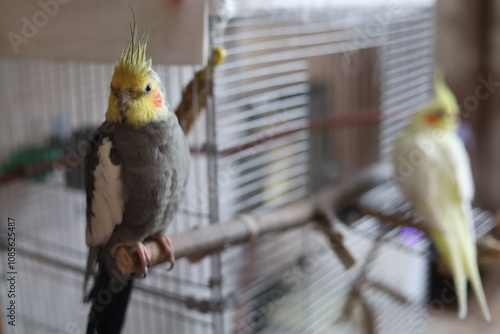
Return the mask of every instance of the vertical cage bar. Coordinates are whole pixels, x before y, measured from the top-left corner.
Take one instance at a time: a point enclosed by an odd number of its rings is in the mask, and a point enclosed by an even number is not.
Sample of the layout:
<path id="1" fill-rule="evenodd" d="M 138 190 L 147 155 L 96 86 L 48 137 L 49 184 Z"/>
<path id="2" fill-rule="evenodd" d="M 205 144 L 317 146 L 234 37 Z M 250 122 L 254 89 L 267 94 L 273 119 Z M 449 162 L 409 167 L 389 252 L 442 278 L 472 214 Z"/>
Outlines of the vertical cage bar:
<path id="1" fill-rule="evenodd" d="M 207 159 L 208 187 L 209 223 L 212 224 L 219 222 L 219 217 L 218 162 L 217 132 L 215 103 L 213 91 L 214 81 L 214 74 L 212 70 L 207 70 L 206 91 L 206 147 L 208 148 Z M 209 284 L 211 289 L 211 295 L 212 299 L 217 301 L 222 300 L 222 283 L 221 270 L 222 266 L 221 257 L 218 253 L 210 258 L 211 266 L 211 275 Z M 224 334 L 224 318 L 221 310 L 213 312 L 213 328 L 215 334 Z M 207 52 L 210 55 L 214 44 L 215 25 L 211 18 L 209 24 L 209 39 Z M 209 64 L 208 68 L 215 68 L 210 56 L 209 58 Z"/>

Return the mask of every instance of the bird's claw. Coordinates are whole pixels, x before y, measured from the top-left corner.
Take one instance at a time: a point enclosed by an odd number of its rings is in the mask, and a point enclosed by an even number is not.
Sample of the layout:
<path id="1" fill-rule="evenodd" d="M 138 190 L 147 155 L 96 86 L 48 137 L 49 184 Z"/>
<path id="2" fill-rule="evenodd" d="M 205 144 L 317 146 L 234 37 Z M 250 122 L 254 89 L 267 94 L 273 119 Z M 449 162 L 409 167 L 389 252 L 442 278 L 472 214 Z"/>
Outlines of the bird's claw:
<path id="1" fill-rule="evenodd" d="M 162 245 L 162 246 L 164 250 L 168 255 L 169 256 L 169 260 L 168 261 L 170 265 L 167 269 L 169 271 L 173 269 L 174 267 L 175 262 L 174 247 L 172 242 L 170 238 L 162 233 L 158 233 L 154 235 L 149 239 L 156 240 Z"/>
<path id="2" fill-rule="evenodd" d="M 141 264 L 142 273 L 141 271 L 140 274 L 142 274 L 144 279 L 147 276 L 148 268 L 151 264 L 151 260 L 148 252 L 144 244 L 142 243 L 138 243 L 136 244 L 136 248 Z"/>
<path id="3" fill-rule="evenodd" d="M 173 262 L 167 262 L 169 263 L 169 267 L 166 268 L 167 272 L 168 271 L 174 270 L 173 269 L 175 265 L 175 261 Z"/>

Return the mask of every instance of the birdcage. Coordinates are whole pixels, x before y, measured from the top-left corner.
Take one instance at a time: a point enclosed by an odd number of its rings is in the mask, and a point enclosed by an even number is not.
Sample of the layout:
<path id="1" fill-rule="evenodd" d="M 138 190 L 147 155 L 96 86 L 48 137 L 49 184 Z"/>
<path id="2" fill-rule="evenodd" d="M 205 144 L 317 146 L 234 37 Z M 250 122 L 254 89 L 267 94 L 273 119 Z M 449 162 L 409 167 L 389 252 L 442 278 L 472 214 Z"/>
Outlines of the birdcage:
<path id="1" fill-rule="evenodd" d="M 227 61 L 215 70 L 212 90 L 208 88 L 206 106 L 189 137 L 192 153 L 191 173 L 185 200 L 169 231 L 171 235 L 228 221 L 239 215 L 266 213 L 312 195 L 326 184 L 340 183 L 361 168 L 388 158 L 390 143 L 415 107 L 432 96 L 433 50 L 433 9 L 431 4 L 384 3 L 359 5 L 353 4 L 306 10 L 242 10 L 227 20 L 211 16 L 209 34 L 210 47 L 223 44 L 228 53 Z M 337 215 L 349 224 L 344 243 L 358 263 L 347 271 L 329 247 L 328 241 L 309 225 L 257 238 L 192 262 L 181 258 L 172 272 L 159 267 L 136 285 L 125 326 L 125 333 L 362 333 L 372 325 L 372 333 L 423 333 L 425 329 L 425 306 L 427 265 L 425 240 L 407 246 L 398 231 L 381 228 L 376 217 L 364 214 L 358 208 L 381 193 L 371 195 Z M 90 307 L 82 303 L 83 271 L 87 253 L 84 240 L 85 218 L 85 195 L 81 188 L 79 144 L 102 121 L 113 63 L 4 58 L 0 59 L 2 111 L 0 157 L 6 161 L 14 152 L 29 162 L 3 176 L 0 191 L 3 233 L 9 217 L 16 223 L 16 296 L 17 320 L 15 329 L 5 326 L 13 333 L 82 333 Z M 155 67 L 164 81 L 170 106 L 179 105 L 182 91 L 201 67 L 159 65 Z M 39 143 L 49 143 L 45 149 L 16 150 Z M 351 305 L 362 289 L 361 311 Z M 190 86 L 192 99 L 200 99 L 196 83 Z M 8 284 L 3 279 L 2 300 L 7 301 Z M 361 288 L 358 283 L 370 276 L 370 285 Z M 62 159 L 67 163 L 63 170 L 53 164 Z M 10 271 L 2 262 L 2 274 L 8 276 Z"/>

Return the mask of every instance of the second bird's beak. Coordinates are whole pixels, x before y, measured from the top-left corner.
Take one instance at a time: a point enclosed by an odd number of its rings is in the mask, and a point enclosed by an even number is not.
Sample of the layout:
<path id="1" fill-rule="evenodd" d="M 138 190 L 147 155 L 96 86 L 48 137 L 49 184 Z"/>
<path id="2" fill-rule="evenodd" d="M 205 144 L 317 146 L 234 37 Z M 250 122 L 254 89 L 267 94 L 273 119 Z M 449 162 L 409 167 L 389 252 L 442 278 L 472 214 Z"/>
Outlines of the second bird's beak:
<path id="1" fill-rule="evenodd" d="M 121 92 L 118 97 L 118 99 L 119 109 L 122 117 L 125 117 L 128 110 L 128 102 L 130 101 L 131 97 L 130 95 L 125 92 Z"/>

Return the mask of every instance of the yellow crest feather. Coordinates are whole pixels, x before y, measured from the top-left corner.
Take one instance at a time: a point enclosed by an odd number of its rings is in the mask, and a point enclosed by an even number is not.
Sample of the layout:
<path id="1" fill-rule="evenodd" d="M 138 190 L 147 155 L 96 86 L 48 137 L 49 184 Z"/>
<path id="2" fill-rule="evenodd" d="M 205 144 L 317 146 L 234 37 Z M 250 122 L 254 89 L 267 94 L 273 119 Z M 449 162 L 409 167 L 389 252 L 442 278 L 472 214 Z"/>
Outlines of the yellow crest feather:
<path id="1" fill-rule="evenodd" d="M 443 108 L 444 110 L 453 114 L 458 114 L 460 110 L 459 105 L 455 96 L 449 87 L 446 83 L 444 79 L 444 75 L 442 71 L 436 70 L 434 76 L 435 104 L 438 106 Z"/>
<path id="2" fill-rule="evenodd" d="M 131 25 L 131 36 L 123 50 L 119 59 L 115 65 L 114 72 L 115 74 L 120 75 L 138 76 L 147 75 L 151 70 L 152 60 L 146 58 L 146 48 L 152 26 L 148 26 L 142 37 L 136 46 L 136 32 L 135 15 L 133 27 Z"/>

